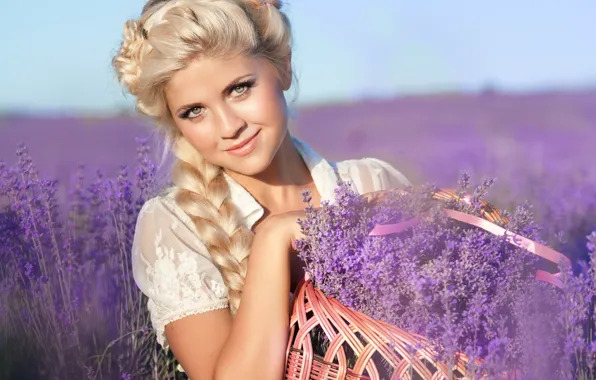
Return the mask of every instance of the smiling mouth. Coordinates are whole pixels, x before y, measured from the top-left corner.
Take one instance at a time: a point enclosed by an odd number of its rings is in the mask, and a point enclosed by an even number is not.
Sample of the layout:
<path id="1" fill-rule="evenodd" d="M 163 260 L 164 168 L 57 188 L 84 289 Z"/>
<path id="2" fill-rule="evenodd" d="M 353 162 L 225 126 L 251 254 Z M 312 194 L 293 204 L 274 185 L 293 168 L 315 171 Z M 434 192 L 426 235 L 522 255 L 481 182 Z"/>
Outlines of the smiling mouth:
<path id="1" fill-rule="evenodd" d="M 243 141 L 234 145 L 227 149 L 225 150 L 228 152 L 230 152 L 238 150 L 242 148 L 253 141 L 257 136 L 260 132 L 260 129 L 259 131 L 254 134 L 254 135 Z"/>

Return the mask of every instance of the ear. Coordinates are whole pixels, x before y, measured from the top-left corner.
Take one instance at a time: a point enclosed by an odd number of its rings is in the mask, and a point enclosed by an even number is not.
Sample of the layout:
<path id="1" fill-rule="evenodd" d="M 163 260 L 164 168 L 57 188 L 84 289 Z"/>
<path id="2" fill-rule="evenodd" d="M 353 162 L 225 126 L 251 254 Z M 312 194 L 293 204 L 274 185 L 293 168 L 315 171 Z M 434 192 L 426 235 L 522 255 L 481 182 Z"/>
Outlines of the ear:
<path id="1" fill-rule="evenodd" d="M 291 52 L 290 52 L 284 61 L 282 77 L 282 85 L 283 91 L 288 91 L 291 86 L 293 78 L 292 75 L 292 71 Z"/>

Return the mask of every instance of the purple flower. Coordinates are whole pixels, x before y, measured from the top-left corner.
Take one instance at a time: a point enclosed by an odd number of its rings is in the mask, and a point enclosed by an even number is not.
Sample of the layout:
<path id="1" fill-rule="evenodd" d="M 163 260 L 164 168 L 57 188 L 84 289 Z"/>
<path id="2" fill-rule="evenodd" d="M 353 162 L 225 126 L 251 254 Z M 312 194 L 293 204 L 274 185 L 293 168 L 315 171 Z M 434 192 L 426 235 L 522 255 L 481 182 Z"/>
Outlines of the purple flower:
<path id="1" fill-rule="evenodd" d="M 74 175 L 69 189 L 62 189 L 56 181 L 45 179 L 36 169 L 26 147 L 20 146 L 17 152 L 17 163 L 13 168 L 0 162 L 0 297 L 0 322 L 2 338 L 10 339 L 11 347 L 16 356 L 26 353 L 35 357 L 34 361 L 25 358 L 40 378 L 132 378 L 131 372 L 140 377 L 166 377 L 168 362 L 163 353 L 157 350 L 154 334 L 146 329 L 149 319 L 145 297 L 135 287 L 131 272 L 129 256 L 136 218 L 140 207 L 155 190 L 155 167 L 148 158 L 148 144 L 140 140 L 138 177 L 134 183 L 128 178 L 128 168 L 122 167 L 117 178 L 106 178 L 100 173 L 87 184 L 85 180 L 85 169 L 81 166 Z M 57 202 L 59 190 L 68 193 L 68 201 L 63 204 Z M 135 368 L 125 372 L 121 368 Z"/>
<path id="2" fill-rule="evenodd" d="M 369 204 L 355 192 L 349 183 L 339 182 L 333 204 L 324 203 L 317 209 L 309 205 L 306 210 L 306 218 L 300 222 L 305 238 L 297 243 L 299 254 L 305 263 L 305 270 L 312 274 L 313 283 L 325 293 L 351 308 L 409 331 L 421 334 L 430 340 L 442 361 L 449 362 L 457 352 L 467 352 L 487 360 L 482 370 L 488 374 L 526 365 L 534 371 L 533 357 L 543 359 L 542 370 L 536 369 L 536 373 L 556 370 L 550 365 L 556 357 L 563 358 L 558 342 L 563 338 L 562 328 L 555 327 L 557 317 L 567 312 L 572 328 L 567 330 L 567 352 L 582 349 L 583 330 L 576 327 L 589 316 L 586 308 L 593 296 L 588 274 L 570 277 L 568 303 L 555 296 L 563 294 L 549 284 L 538 283 L 533 277 L 540 261 L 538 257 L 509 243 L 505 237 L 497 236 L 475 227 L 451 220 L 442 211 L 445 207 L 482 217 L 482 203 L 494 181 L 487 180 L 473 190 L 468 202 L 451 199 L 447 201 L 430 201 L 435 186 L 429 185 L 394 194 L 378 202 Z M 500 222 L 508 231 L 542 243 L 541 233 L 543 229 L 535 222 L 531 204 L 525 202 L 516 207 L 513 213 L 504 212 L 507 222 Z M 402 233 L 384 236 L 368 236 L 376 224 L 398 223 L 424 214 L 419 223 Z M 456 193 L 462 197 L 469 192 L 469 176 L 463 174 Z M 558 302 L 557 307 L 546 308 L 542 298 L 546 293 Z M 531 333 L 540 332 L 538 341 L 533 341 Z M 310 202 L 310 194 L 304 194 L 305 201 Z M 541 321 L 541 325 L 533 325 L 531 321 Z"/>

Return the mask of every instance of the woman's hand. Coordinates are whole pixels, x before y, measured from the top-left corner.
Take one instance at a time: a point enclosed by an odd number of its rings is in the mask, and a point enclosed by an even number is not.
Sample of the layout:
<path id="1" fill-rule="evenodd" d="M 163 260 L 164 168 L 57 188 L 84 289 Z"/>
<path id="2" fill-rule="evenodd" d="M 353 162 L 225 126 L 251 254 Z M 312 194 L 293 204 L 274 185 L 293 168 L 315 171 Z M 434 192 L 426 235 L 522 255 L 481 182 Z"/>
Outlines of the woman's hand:
<path id="1" fill-rule="evenodd" d="M 404 193 L 404 190 L 400 188 L 395 188 L 393 189 L 380 190 L 362 194 L 362 197 L 366 199 L 370 204 L 375 204 L 384 199 L 393 195 L 399 195 Z"/>
<path id="2" fill-rule="evenodd" d="M 278 214 L 270 217 L 264 222 L 256 236 L 262 235 L 266 235 L 266 238 L 270 239 L 271 238 L 284 241 L 290 251 L 295 249 L 293 244 L 295 240 L 303 238 L 304 236 L 298 223 L 298 219 L 305 219 L 306 215 L 304 210 L 297 210 L 295 211 L 287 212 L 282 214 Z"/>
<path id="3" fill-rule="evenodd" d="M 290 284 L 290 292 L 294 292 L 298 284 L 304 277 L 304 270 L 305 264 L 296 252 L 295 248 L 293 244 L 295 240 L 303 238 L 304 236 L 298 223 L 298 219 L 304 219 L 306 215 L 304 210 L 298 210 L 272 216 L 265 221 L 256 234 L 253 243 L 267 247 L 276 246 L 280 243 L 289 256 Z"/>

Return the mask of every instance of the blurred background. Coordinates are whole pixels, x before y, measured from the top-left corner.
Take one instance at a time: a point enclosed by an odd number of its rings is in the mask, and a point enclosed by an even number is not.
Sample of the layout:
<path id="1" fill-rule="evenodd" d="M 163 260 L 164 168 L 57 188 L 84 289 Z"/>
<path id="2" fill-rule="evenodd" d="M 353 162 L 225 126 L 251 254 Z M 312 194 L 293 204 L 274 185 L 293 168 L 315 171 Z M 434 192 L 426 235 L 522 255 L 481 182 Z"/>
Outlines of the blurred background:
<path id="1" fill-rule="evenodd" d="M 373 155 L 389 161 L 418 183 L 430 180 L 442 186 L 452 186 L 462 170 L 470 171 L 475 180 L 496 176 L 497 202 L 504 206 L 525 196 L 531 200 L 561 198 L 565 189 L 579 190 L 595 182 L 596 104 L 596 2 L 584 0 L 517 2 L 510 0 L 489 4 L 470 1 L 426 2 L 379 0 L 373 2 L 296 0 L 284 6 L 294 25 L 295 42 L 294 61 L 299 83 L 287 96 L 293 107 L 293 132 L 332 160 Z M 46 177 L 60 179 L 59 196 L 63 196 L 76 167 L 84 164 L 89 171 L 100 169 L 110 176 L 116 173 L 121 164 L 135 164 L 135 138 L 151 135 L 151 124 L 135 115 L 133 98 L 122 93 L 109 63 L 121 40 L 124 21 L 138 16 L 144 2 L 107 0 L 96 2 L 65 0 L 50 2 L 34 1 L 6 3 L 1 27 L 3 58 L 0 62 L 0 160 L 14 163 L 17 144 L 26 144 L 36 165 Z"/>
<path id="2" fill-rule="evenodd" d="M 292 0 L 284 7 L 294 26 L 295 46 L 293 57 L 299 83 L 287 94 L 292 106 L 292 132 L 332 160 L 373 156 L 389 161 L 415 183 L 432 182 L 443 187 L 454 187 L 462 170 L 471 173 L 473 184 L 493 177 L 497 181 L 488 199 L 501 208 L 512 209 L 517 204 L 530 200 L 543 227 L 545 240 L 572 258 L 586 257 L 586 235 L 596 227 L 596 2 L 589 0 L 561 0 L 480 2 L 468 0 L 442 1 L 356 0 Z M 114 1 L 33 0 L 3 2 L 0 37 L 0 191 L 14 190 L 9 208 L 0 192 L 0 318 L 0 346 L 0 378 L 46 378 L 56 362 L 73 363 L 66 378 L 82 378 L 79 371 L 94 353 L 118 352 L 103 370 L 88 369 L 87 378 L 131 379 L 131 369 L 151 355 L 132 346 L 154 351 L 156 342 L 144 338 L 149 322 L 127 265 L 139 202 L 131 196 L 131 184 L 119 176 L 122 164 L 131 168 L 129 178 L 134 176 L 137 159 L 137 138 L 152 137 L 152 124 L 135 115 L 134 102 L 121 91 L 111 67 L 111 59 L 119 46 L 125 21 L 139 16 L 143 0 Z M 48 280 L 57 289 L 62 289 L 62 278 L 74 278 L 72 287 L 53 306 L 39 289 L 49 289 L 47 274 L 39 269 L 47 256 L 57 274 Z M 42 178 L 59 180 L 56 186 L 38 182 L 21 154 L 21 167 L 14 175 L 4 169 L 18 165 L 17 150 L 24 143 Z M 71 210 L 63 227 L 51 219 L 54 211 L 67 209 Z M 81 165 L 86 185 L 73 182 Z M 25 376 L 23 370 L 35 368 L 34 361 L 42 362 L 37 373 Z M 151 143 L 150 158 L 157 161 L 161 152 Z M 58 208 L 43 194 L 55 192 Z M 93 182 L 98 169 L 105 177 Z M 52 231 L 60 231 L 58 247 Z M 17 277 L 20 288 L 9 284 Z M 116 337 L 133 336 L 129 342 Z"/>

